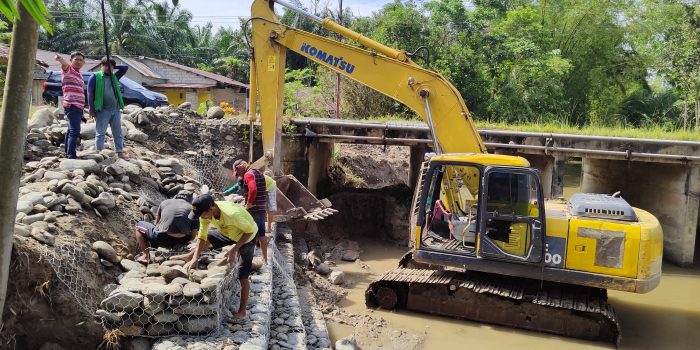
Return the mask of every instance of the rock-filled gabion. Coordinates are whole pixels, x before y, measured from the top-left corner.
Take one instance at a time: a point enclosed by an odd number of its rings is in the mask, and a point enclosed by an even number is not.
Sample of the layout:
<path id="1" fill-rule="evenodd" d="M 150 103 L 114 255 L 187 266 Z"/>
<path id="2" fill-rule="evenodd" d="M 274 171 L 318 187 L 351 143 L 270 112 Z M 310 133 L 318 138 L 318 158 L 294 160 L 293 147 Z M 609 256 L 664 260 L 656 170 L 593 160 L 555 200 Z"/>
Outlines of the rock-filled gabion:
<path id="1" fill-rule="evenodd" d="M 101 319 L 106 329 L 119 329 L 126 334 L 137 336 L 163 336 L 176 334 L 199 335 L 208 334 L 218 329 L 229 312 L 228 308 L 236 280 L 236 268 L 227 263 L 224 251 L 213 256 L 205 255 L 200 260 L 200 269 L 187 272 L 182 268 L 186 261 L 169 259 L 158 263 L 151 263 L 147 266 L 128 259 L 122 259 L 119 264 L 127 271 L 119 277 L 119 283 L 107 286 L 105 291 L 107 296 L 101 303 L 96 313 Z M 161 251 L 150 252 L 153 260 L 162 260 Z"/>

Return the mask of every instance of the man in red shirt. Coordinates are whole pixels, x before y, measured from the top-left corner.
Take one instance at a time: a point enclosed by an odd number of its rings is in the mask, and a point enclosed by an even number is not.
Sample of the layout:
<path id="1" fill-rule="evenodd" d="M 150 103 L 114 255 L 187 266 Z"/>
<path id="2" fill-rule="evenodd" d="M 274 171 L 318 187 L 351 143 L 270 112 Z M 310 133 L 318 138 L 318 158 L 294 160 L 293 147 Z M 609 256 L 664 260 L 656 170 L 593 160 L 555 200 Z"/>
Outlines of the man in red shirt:
<path id="1" fill-rule="evenodd" d="M 64 100 L 63 103 L 65 114 L 69 122 L 69 126 L 64 140 L 65 146 L 66 158 L 73 159 L 77 158 L 76 152 L 78 140 L 80 136 L 80 128 L 83 117 L 83 110 L 85 105 L 84 86 L 84 81 L 80 71 L 84 64 L 85 60 L 83 54 L 79 52 L 73 52 L 71 55 L 70 63 L 57 54 L 53 57 L 61 64 L 62 72 L 62 91 Z"/>
<path id="2" fill-rule="evenodd" d="M 259 242 L 264 262 L 267 265 L 267 250 L 269 242 L 269 238 L 265 235 L 267 194 L 266 183 L 264 176 L 259 170 L 252 168 L 245 160 L 239 159 L 234 162 L 233 167 L 234 170 L 233 177 L 243 175 L 243 189 L 246 199 L 246 208 L 251 215 L 258 226 L 257 237 Z"/>

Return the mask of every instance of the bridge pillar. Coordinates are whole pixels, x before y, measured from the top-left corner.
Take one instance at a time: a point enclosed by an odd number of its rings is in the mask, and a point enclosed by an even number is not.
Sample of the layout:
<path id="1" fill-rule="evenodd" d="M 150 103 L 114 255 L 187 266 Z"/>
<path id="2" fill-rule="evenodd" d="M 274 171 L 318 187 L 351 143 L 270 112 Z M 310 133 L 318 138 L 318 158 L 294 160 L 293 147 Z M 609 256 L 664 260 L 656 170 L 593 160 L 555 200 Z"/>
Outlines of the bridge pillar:
<path id="1" fill-rule="evenodd" d="M 334 147 L 334 143 L 313 142 L 315 143 L 310 144 L 308 148 L 308 161 L 309 165 L 307 186 L 310 192 L 316 195 L 317 193 L 317 186 L 319 182 L 327 178 L 327 169 L 330 165 L 332 157 L 332 152 Z"/>
<path id="2" fill-rule="evenodd" d="M 554 158 L 552 174 L 551 191 L 551 198 L 556 198 L 563 197 L 564 189 L 564 178 L 566 167 L 566 163 L 569 157 L 561 156 L 555 156 Z"/>
<path id="3" fill-rule="evenodd" d="M 564 190 L 563 167 L 557 167 L 557 159 L 553 157 L 543 155 L 531 154 L 516 154 L 526 159 L 530 162 L 530 166 L 540 171 L 540 179 L 542 182 L 542 190 L 544 193 L 544 198 L 547 199 L 561 196 Z M 561 171 L 562 178 L 560 183 L 554 180 L 560 175 L 557 175 L 556 171 Z M 555 185 L 562 187 L 555 189 Z M 556 195 L 555 196 L 555 192 L 560 194 Z"/>
<path id="4" fill-rule="evenodd" d="M 281 162 L 282 173 L 294 175 L 297 179 L 303 183 L 307 182 L 309 166 L 306 151 L 306 146 L 302 138 L 296 137 L 283 136 L 283 142 Z"/>
<path id="5" fill-rule="evenodd" d="M 421 167 L 424 160 L 426 149 L 425 145 L 418 145 L 410 146 L 410 161 L 408 177 L 408 184 L 412 191 L 415 189 Z"/>
<path id="6" fill-rule="evenodd" d="M 656 216 L 661 223 L 664 233 L 664 258 L 683 267 L 693 264 L 700 198 L 700 167 L 677 164 L 669 164 L 619 161 L 600 159 L 583 158 L 582 192 L 611 193 L 622 190 L 622 195 L 631 205 L 647 210 Z"/>

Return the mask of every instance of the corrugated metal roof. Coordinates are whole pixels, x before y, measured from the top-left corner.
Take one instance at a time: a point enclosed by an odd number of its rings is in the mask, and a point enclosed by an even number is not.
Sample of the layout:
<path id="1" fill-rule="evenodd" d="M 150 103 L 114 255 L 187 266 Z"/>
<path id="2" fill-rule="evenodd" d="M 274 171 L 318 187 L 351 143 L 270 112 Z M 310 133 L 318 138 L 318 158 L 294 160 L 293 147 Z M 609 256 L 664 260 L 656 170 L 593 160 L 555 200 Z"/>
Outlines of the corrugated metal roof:
<path id="1" fill-rule="evenodd" d="M 60 64 L 54 60 L 53 55 L 55 54 L 52 52 L 38 50 L 36 57 L 36 63 L 50 70 L 60 70 Z M 5 44 L 0 43 L 0 64 L 7 64 L 9 60 L 9 47 Z M 44 53 L 50 53 L 50 55 L 40 55 L 40 51 Z M 50 62 L 54 62 L 55 69 L 52 69 L 52 65 Z"/>
<path id="2" fill-rule="evenodd" d="M 211 88 L 216 86 L 215 84 L 211 84 L 191 83 L 193 84 L 187 83 L 164 83 L 162 84 L 158 84 L 148 85 L 149 88 L 159 88 L 170 89 L 189 88 L 198 89 Z"/>
<path id="3" fill-rule="evenodd" d="M 208 72 L 198 69 L 186 66 L 172 62 L 148 57 L 143 58 L 145 59 L 152 60 L 172 67 L 187 71 L 191 73 L 205 77 L 216 81 L 223 84 L 240 87 L 247 89 L 250 87 L 248 85 L 243 83 L 224 76 L 213 73 Z"/>
<path id="4" fill-rule="evenodd" d="M 147 77 L 158 79 L 166 79 L 159 74 L 155 72 L 149 67 L 137 59 L 129 59 L 120 55 L 113 56 L 118 58 L 126 64 L 132 67 L 143 75 Z"/>

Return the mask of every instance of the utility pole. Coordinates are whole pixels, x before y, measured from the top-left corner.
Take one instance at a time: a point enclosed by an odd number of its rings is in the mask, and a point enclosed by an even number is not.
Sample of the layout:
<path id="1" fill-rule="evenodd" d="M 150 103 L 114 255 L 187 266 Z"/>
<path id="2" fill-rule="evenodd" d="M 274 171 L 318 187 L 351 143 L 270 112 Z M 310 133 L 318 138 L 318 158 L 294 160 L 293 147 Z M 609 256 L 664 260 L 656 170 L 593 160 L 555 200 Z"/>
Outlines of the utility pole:
<path id="1" fill-rule="evenodd" d="M 336 72 L 337 82 L 336 80 L 335 101 L 335 118 L 339 120 L 341 116 L 340 111 L 341 88 L 341 74 Z M 343 4 L 342 0 L 339 0 L 339 6 L 338 21 L 342 26 L 342 18 Z"/>
<path id="2" fill-rule="evenodd" d="M 6 298 L 10 263 L 14 238 L 14 223 L 24 150 L 24 144 L 31 100 L 32 76 L 36 60 L 38 33 L 37 23 L 21 3 L 17 2 L 19 15 L 13 27 L 4 93 L 4 100 L 0 113 L 0 158 L 3 164 L 3 176 L 0 176 L 0 186 L 3 190 L 0 194 L 0 316 L 1 318 Z"/>

